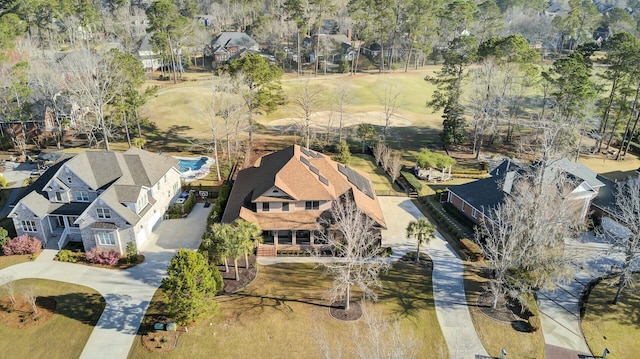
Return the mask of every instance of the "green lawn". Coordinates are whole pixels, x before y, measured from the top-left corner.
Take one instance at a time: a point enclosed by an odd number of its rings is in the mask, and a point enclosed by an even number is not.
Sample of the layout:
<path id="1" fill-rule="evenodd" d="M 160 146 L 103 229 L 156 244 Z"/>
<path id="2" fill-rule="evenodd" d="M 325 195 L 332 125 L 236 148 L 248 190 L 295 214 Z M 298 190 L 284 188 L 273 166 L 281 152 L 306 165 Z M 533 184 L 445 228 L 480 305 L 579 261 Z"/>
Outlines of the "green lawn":
<path id="1" fill-rule="evenodd" d="M 611 281 L 603 281 L 594 287 L 588 298 L 585 315 L 581 322 L 583 331 L 588 345 L 594 354 L 599 355 L 603 352 L 604 348 L 608 348 L 611 352 L 607 359 L 623 359 L 635 357 L 640 353 L 640 308 L 640 293 L 634 293 L 627 289 L 621 293 L 619 301 L 616 305 L 610 304 L 615 295 L 617 288 Z M 640 274 L 636 274 L 636 280 L 640 279 Z"/>
<path id="2" fill-rule="evenodd" d="M 89 288 L 62 282 L 37 279 L 25 279 L 16 281 L 16 288 L 25 285 L 34 285 L 37 295 L 50 297 L 55 299 L 57 303 L 56 313 L 51 319 L 39 326 L 23 329 L 13 329 L 0 324 L 0 351 L 2 358 L 44 358 L 51 359 L 58 358 L 63 359 L 79 357 L 87 341 L 105 306 L 105 301 L 97 292 Z M 7 295 L 0 289 L 0 298 Z"/>
<path id="3" fill-rule="evenodd" d="M 139 338 L 135 342 L 129 354 L 129 358 L 200 358 L 207 357 L 230 358 L 321 358 L 319 337 L 326 337 L 326 342 L 334 351 L 340 344 L 345 358 L 354 357 L 354 342 L 350 339 L 354 329 L 363 330 L 363 320 L 352 322 L 342 322 L 331 318 L 324 294 L 329 287 L 330 279 L 323 276 L 323 270 L 311 264 L 281 264 L 272 266 L 260 266 L 258 277 L 250 286 L 234 295 L 219 297 L 220 313 L 214 317 L 201 320 L 187 333 L 181 334 L 177 347 L 173 352 L 164 354 L 150 352 L 143 347 Z M 403 264 L 396 264 L 392 270 L 382 278 L 383 290 L 378 291 L 379 302 L 372 306 L 387 319 L 399 318 L 404 335 L 412 335 L 416 340 L 419 358 L 427 358 L 442 351 L 447 355 L 447 350 L 434 309 L 430 272 Z M 161 297 L 159 291 L 150 306 L 142 328 L 148 327 L 149 316 L 158 310 L 158 301 Z"/>
<path id="4" fill-rule="evenodd" d="M 502 348 L 508 348 L 508 358 L 536 358 L 540 359 L 545 358 L 544 347 L 544 340 L 542 330 L 538 330 L 532 333 L 524 333 L 516 331 L 511 325 L 511 323 L 504 323 L 496 321 L 488 317 L 479 310 L 476 306 L 476 301 L 477 297 L 482 291 L 483 284 L 487 280 L 478 275 L 477 268 L 470 265 L 465 265 L 465 288 L 467 295 L 467 299 L 473 323 L 483 345 L 489 354 L 495 357 L 499 357 Z"/>
<path id="5" fill-rule="evenodd" d="M 369 174 L 375 190 L 377 194 L 392 195 L 402 195 L 405 193 L 395 184 L 392 185 L 388 176 L 379 166 L 375 166 L 373 157 L 369 155 L 357 153 L 359 154 L 353 154 L 349 163 L 350 166 Z"/>
<path id="6" fill-rule="evenodd" d="M 0 255 L 0 269 L 3 269 L 10 266 L 21 263 L 25 262 L 30 261 L 30 255 L 16 255 L 8 256 Z"/>

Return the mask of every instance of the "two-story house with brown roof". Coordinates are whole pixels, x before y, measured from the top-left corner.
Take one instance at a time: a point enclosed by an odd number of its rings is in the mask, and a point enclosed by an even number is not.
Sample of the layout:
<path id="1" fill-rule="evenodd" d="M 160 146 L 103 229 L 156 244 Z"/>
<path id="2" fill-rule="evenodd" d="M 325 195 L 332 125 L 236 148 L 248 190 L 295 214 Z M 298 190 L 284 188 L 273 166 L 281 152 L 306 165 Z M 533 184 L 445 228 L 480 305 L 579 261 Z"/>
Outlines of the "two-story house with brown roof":
<path id="1" fill-rule="evenodd" d="M 235 181 L 222 219 L 222 223 L 230 223 L 239 218 L 256 223 L 263 229 L 264 246 L 270 246 L 276 249 L 304 249 L 318 244 L 322 237 L 318 235 L 319 225 L 318 219 L 331 208 L 332 202 L 346 196 L 351 196 L 360 210 L 374 221 L 380 230 L 386 227 L 382 212 L 368 175 L 332 160 L 326 155 L 295 145 L 264 156 L 258 160 L 254 166 L 240 171 Z"/>
<path id="2" fill-rule="evenodd" d="M 27 189 L 26 195 L 17 202 L 8 216 L 12 219 L 18 235 L 27 234 L 39 238 L 46 247 L 60 249 L 70 241 L 82 241 L 87 252 L 95 247 L 105 250 L 115 249 L 123 255 L 128 242 L 133 242 L 139 248 L 149 237 L 153 228 L 162 218 L 171 201 L 180 190 L 181 180 L 176 159 L 169 156 L 156 154 L 136 148 L 131 148 L 123 153 L 104 151 L 86 151 L 71 157 L 62 158 L 50 168 Z"/>

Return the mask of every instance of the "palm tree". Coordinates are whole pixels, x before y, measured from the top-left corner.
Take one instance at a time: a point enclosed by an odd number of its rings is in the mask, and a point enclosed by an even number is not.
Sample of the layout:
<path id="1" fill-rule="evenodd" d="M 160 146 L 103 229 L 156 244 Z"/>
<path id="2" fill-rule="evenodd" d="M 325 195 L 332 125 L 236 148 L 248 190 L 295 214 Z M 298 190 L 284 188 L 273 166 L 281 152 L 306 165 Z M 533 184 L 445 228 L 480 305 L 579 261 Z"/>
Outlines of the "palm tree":
<path id="1" fill-rule="evenodd" d="M 201 247 L 207 251 L 209 259 L 217 262 L 218 263 L 222 260 L 225 266 L 225 272 L 229 272 L 228 265 L 228 259 L 229 255 L 228 248 L 226 244 L 227 238 L 234 232 L 230 225 L 215 223 L 210 226 L 208 231 L 203 236 Z"/>
<path id="2" fill-rule="evenodd" d="M 419 263 L 420 246 L 423 244 L 428 244 L 435 234 L 435 227 L 428 222 L 425 218 L 421 218 L 416 221 L 410 222 L 406 230 L 408 238 L 415 237 L 417 241 L 416 263 Z"/>
<path id="3" fill-rule="evenodd" d="M 262 235 L 262 229 L 256 224 L 252 222 L 247 221 L 243 219 L 240 219 L 235 222 L 238 232 L 245 236 L 246 243 L 245 244 L 247 248 L 244 254 L 245 258 L 245 268 L 248 268 L 249 263 L 248 260 L 248 254 L 252 252 L 263 240 Z"/>
<path id="4" fill-rule="evenodd" d="M 238 259 L 244 254 L 246 254 L 248 246 L 247 245 L 248 242 L 245 236 L 236 230 L 230 233 L 225 242 L 225 247 L 228 255 L 232 257 L 234 261 L 235 279 L 237 281 L 239 280 L 238 263 Z"/>

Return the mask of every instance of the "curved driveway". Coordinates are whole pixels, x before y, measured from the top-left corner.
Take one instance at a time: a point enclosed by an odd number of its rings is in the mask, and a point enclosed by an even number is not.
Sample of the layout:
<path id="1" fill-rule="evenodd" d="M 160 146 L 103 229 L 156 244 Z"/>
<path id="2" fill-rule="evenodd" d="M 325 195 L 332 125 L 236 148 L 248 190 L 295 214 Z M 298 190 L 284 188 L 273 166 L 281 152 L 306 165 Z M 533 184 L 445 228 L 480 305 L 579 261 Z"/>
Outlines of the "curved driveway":
<path id="1" fill-rule="evenodd" d="M 126 270 L 113 270 L 68 263 L 49 261 L 46 253 L 41 254 L 43 260 L 19 264 L 0 270 L 0 284 L 12 280 L 27 278 L 38 278 L 62 281 L 90 287 L 99 292 L 106 300 L 106 306 L 83 350 L 81 358 L 93 359 L 104 358 L 114 359 L 127 358 L 134 339 L 150 301 L 166 273 L 167 265 L 179 248 L 189 248 L 194 249 L 198 247 L 206 225 L 206 217 L 209 211 L 201 204 L 197 204 L 187 218 L 161 222 L 157 229 L 142 249 L 145 259 L 144 263 Z"/>
<path id="2" fill-rule="evenodd" d="M 449 358 L 454 359 L 462 359 L 483 357 L 489 357 L 476 332 L 468 309 L 464 287 L 464 265 L 455 252 L 442 236 L 436 230 L 436 236 L 425 249 L 433 262 L 433 269 L 432 278 L 435 307 L 437 316 L 449 349 Z M 416 246 L 415 241 L 406 238 L 406 230 L 408 223 L 424 216 L 408 197 L 386 197 L 380 196 L 379 199 L 388 229 L 382 231 L 382 245 L 393 247 L 393 257 L 399 258 L 410 250 L 415 251 Z"/>

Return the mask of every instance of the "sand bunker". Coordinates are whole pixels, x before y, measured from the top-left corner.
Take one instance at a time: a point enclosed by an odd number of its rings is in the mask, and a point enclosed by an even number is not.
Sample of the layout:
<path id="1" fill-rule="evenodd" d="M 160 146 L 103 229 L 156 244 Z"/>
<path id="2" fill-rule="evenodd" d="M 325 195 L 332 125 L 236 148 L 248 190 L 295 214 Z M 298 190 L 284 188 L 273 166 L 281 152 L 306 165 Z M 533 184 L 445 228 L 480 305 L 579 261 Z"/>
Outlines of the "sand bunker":
<path id="1" fill-rule="evenodd" d="M 347 113 L 343 114 L 343 127 L 355 126 L 361 123 L 369 123 L 376 126 L 385 126 L 385 114 L 382 112 L 360 112 L 358 113 Z M 317 131 L 323 131 L 329 128 L 339 128 L 340 114 L 332 111 L 323 111 L 311 115 L 311 127 Z M 280 130 L 286 131 L 294 129 L 302 124 L 302 119 L 293 117 L 291 118 L 283 118 L 269 122 L 267 126 Z M 412 124 L 411 120 L 397 116 L 391 116 L 389 127 L 406 127 Z"/>

